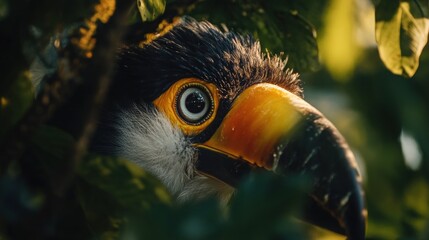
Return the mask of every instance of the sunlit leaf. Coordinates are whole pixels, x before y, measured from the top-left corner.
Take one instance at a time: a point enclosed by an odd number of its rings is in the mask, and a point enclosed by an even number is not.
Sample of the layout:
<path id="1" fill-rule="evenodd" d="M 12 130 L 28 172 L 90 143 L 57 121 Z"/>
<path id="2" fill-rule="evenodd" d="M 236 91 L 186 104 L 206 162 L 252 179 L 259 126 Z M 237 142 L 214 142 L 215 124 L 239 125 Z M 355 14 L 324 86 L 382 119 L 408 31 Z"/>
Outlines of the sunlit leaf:
<path id="1" fill-rule="evenodd" d="M 320 45 L 321 58 L 326 67 L 333 76 L 338 80 L 343 81 L 348 80 L 355 68 L 360 54 L 360 50 L 357 43 L 355 18 L 353 4 L 354 0 L 332 0 L 330 6 L 327 10 L 324 16 L 324 27 L 321 32 L 319 41 Z"/>
<path id="2" fill-rule="evenodd" d="M 166 1 L 167 0 L 137 0 L 137 4 L 141 17 L 144 22 L 148 21 L 152 21 L 155 19 L 165 11 Z"/>
<path id="3" fill-rule="evenodd" d="M 429 184 L 423 179 L 417 179 L 411 183 L 405 193 L 404 202 L 407 210 L 403 219 L 404 225 L 409 227 L 408 228 L 412 231 L 408 231 L 416 234 L 416 238 L 419 233 L 424 233 L 425 228 L 426 229 L 429 222 Z"/>
<path id="4" fill-rule="evenodd" d="M 422 0 L 410 0 L 406 1 L 392 0 L 381 0 L 376 7 L 376 38 L 378 45 L 380 56 L 385 65 L 392 73 L 409 77 L 414 75 L 419 65 L 419 57 L 424 47 L 427 43 L 429 30 L 429 2 Z"/>

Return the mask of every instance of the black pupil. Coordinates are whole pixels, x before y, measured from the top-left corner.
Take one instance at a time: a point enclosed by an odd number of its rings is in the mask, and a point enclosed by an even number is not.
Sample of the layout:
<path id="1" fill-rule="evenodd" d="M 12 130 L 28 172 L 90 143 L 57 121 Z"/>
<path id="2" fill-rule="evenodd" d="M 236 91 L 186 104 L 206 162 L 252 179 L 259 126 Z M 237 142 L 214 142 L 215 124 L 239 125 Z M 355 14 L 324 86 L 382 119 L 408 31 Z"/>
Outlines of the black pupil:
<path id="1" fill-rule="evenodd" d="M 202 112 L 206 104 L 205 99 L 203 95 L 200 90 L 195 90 L 187 96 L 185 100 L 185 105 L 188 111 L 195 114 Z"/>

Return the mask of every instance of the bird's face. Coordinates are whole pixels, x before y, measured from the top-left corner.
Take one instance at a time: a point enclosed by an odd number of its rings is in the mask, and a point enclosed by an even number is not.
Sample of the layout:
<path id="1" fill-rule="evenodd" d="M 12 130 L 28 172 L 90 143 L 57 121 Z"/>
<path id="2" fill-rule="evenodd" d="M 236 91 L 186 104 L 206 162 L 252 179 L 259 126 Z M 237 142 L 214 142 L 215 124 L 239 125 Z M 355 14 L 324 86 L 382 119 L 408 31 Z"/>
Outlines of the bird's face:
<path id="1" fill-rule="evenodd" d="M 365 230 L 365 211 L 357 166 L 350 150 L 337 130 L 321 113 L 303 100 L 298 75 L 284 68 L 284 63 L 280 58 L 262 54 L 259 43 L 250 38 L 220 31 L 209 23 L 184 18 L 177 21 L 169 31 L 161 33 L 155 39 L 123 48 L 119 54 L 118 71 L 112 93 L 113 106 L 107 110 L 106 118 L 95 138 L 95 149 L 125 157 L 137 163 L 158 177 L 178 200 L 198 199 L 214 195 L 227 202 L 241 178 L 256 169 L 282 174 L 306 174 L 310 176 L 313 189 L 308 193 L 311 210 L 319 216 L 307 216 L 308 221 L 348 235 L 350 239 L 363 239 Z"/>

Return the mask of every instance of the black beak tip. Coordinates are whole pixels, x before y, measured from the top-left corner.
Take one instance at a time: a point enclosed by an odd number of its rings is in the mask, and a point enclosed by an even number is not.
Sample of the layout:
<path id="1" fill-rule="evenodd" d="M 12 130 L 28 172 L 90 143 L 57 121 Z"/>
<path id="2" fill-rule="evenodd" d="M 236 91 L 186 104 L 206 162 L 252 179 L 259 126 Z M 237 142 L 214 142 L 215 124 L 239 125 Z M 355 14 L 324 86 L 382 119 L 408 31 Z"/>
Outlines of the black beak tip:
<path id="1" fill-rule="evenodd" d="M 347 237 L 348 235 L 348 240 L 364 240 L 365 238 L 366 226 L 366 222 L 367 212 L 364 206 L 362 201 L 359 199 L 363 199 L 360 197 L 354 197 L 350 201 L 344 217 L 346 232 Z"/>
<path id="2" fill-rule="evenodd" d="M 307 115 L 307 118 L 300 125 L 295 133 L 286 141 L 284 154 L 281 157 L 278 171 L 284 174 L 296 173 L 308 175 L 312 183 L 312 191 L 308 192 L 309 196 L 309 200 L 307 205 L 304 210 L 304 220 L 318 226 L 347 236 L 349 240 L 358 240 L 365 239 L 366 217 L 366 210 L 364 202 L 364 196 L 361 184 L 361 179 L 357 165 L 352 152 L 339 132 L 328 120 L 316 112 Z"/>
<path id="3" fill-rule="evenodd" d="M 308 197 L 307 201 L 304 205 L 303 212 L 301 218 L 305 221 L 311 224 L 331 231 L 346 236 L 348 240 L 361 240 L 365 239 L 366 223 L 366 211 L 361 196 L 351 196 L 349 201 L 345 205 L 341 207 L 341 210 L 334 211 L 324 204 L 312 197 Z M 356 195 L 359 192 L 355 192 Z"/>

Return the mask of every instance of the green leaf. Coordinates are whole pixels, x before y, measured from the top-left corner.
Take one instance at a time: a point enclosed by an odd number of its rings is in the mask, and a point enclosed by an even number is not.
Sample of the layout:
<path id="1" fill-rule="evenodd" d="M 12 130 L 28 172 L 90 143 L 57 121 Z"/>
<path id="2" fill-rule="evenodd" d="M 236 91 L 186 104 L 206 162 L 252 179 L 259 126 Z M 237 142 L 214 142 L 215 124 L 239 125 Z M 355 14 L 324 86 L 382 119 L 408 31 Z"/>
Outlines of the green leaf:
<path id="1" fill-rule="evenodd" d="M 31 104 L 34 98 L 32 89 L 32 85 L 29 78 L 26 74 L 22 74 L 19 78 L 12 82 L 12 83 L 7 91 L 4 95 L 0 95 L 0 139 L 4 137 L 8 130 L 15 125 L 18 121 L 25 113 Z"/>
<path id="2" fill-rule="evenodd" d="M 295 220 L 291 220 L 291 214 L 299 212 L 303 197 L 303 190 L 307 188 L 306 180 L 300 177 L 282 177 L 271 174 L 262 175 L 258 174 L 246 179 L 239 187 L 229 206 L 220 206 L 217 199 L 208 199 L 196 202 L 191 202 L 171 207 L 162 207 L 150 210 L 145 216 L 134 215 L 126 224 L 121 239 L 239 239 L 309 239 L 303 230 L 303 226 L 298 224 Z"/>
<path id="3" fill-rule="evenodd" d="M 166 4 L 166 0 L 137 0 L 137 5 L 143 22 L 149 21 L 153 21 L 155 19 L 160 15 L 164 13 Z"/>
<path id="4" fill-rule="evenodd" d="M 70 171 L 70 164 L 66 160 L 71 151 L 74 141 L 73 137 L 64 131 L 55 127 L 45 125 L 41 125 L 34 133 L 28 145 L 28 158 L 22 163 L 28 168 L 34 169 L 33 170 L 32 174 L 36 175 L 45 181 L 52 189 L 56 189 L 63 183 L 57 179 L 62 179 L 62 175 L 66 172 Z"/>
<path id="5" fill-rule="evenodd" d="M 301 226 L 291 220 L 291 216 L 300 216 L 304 197 L 304 190 L 309 187 L 305 178 L 297 176 L 291 176 L 287 177 L 265 173 L 250 176 L 240 185 L 230 207 L 230 217 L 228 223 L 228 228 L 229 232 L 226 236 L 230 239 L 268 239 L 280 236 L 284 237 L 279 239 L 309 239 L 305 235 Z"/>
<path id="6" fill-rule="evenodd" d="M 278 13 L 276 24 L 279 26 L 279 34 L 281 34 L 280 39 L 282 39 L 283 51 L 288 57 L 288 66 L 299 71 L 315 71 L 320 68 L 318 47 L 316 39 L 316 32 L 313 26 L 301 15 L 297 12 L 293 11 L 287 11 L 289 12 Z"/>
<path id="7" fill-rule="evenodd" d="M 125 221 L 124 212 L 124 208 L 108 193 L 94 186 L 83 180 L 79 180 L 77 184 L 76 193 L 78 199 L 85 216 L 86 222 L 94 235 L 99 239 L 118 239 L 118 235 L 121 224 Z"/>
<path id="8" fill-rule="evenodd" d="M 42 208 L 45 201 L 45 198 L 43 194 L 30 188 L 22 178 L 15 176 L 8 175 L 0 176 L 0 216 L 4 222 L 9 223 L 17 223 L 26 219 L 33 214 L 37 213 Z"/>
<path id="9" fill-rule="evenodd" d="M 90 155 L 82 162 L 78 173 L 80 177 L 77 186 L 77 195 L 85 215 L 87 223 L 98 239 L 118 239 L 119 230 L 123 223 L 127 221 L 127 213 L 131 213 L 146 217 L 151 210 L 163 207 L 169 207 L 171 201 L 170 197 L 165 188 L 157 179 L 147 173 L 140 167 L 126 160 L 112 157 L 106 157 Z"/>
<path id="10" fill-rule="evenodd" d="M 5 0 L 0 0 L 0 21 L 7 16 L 9 9 L 8 5 L 9 5 L 7 1 Z"/>
<path id="11" fill-rule="evenodd" d="M 379 54 L 386 67 L 393 73 L 398 75 L 402 75 L 406 77 L 412 77 L 415 73 L 419 64 L 419 58 L 428 39 L 429 27 L 429 2 L 421 0 L 409 0 L 405 1 L 395 0 L 381 0 L 376 7 L 376 39 L 378 43 Z"/>
<path id="12" fill-rule="evenodd" d="M 38 155 L 49 165 L 56 164 L 60 161 L 62 162 L 69 152 L 74 142 L 74 140 L 72 136 L 64 131 L 55 127 L 50 126 L 46 125 L 42 125 L 42 126 L 38 128 L 34 134 L 31 142 L 32 148 L 36 150 L 34 153 Z"/>
<path id="13" fill-rule="evenodd" d="M 144 211 L 150 209 L 152 206 L 162 204 L 169 204 L 171 201 L 169 194 L 163 185 L 154 177 L 138 166 L 129 161 L 113 157 L 106 157 L 91 155 L 82 162 L 79 171 L 79 175 L 86 181 L 93 186 L 108 193 L 120 204 L 124 207 L 128 207 L 135 210 Z"/>
<path id="14" fill-rule="evenodd" d="M 122 239 L 208 239 L 221 239 L 222 228 L 224 223 L 224 217 L 218 203 L 215 199 L 204 200 L 204 201 L 189 203 L 172 207 L 159 207 L 150 211 L 144 216 L 133 214 L 130 219 L 126 224 L 122 233 Z"/>
<path id="15" fill-rule="evenodd" d="M 427 225 L 429 222 L 429 183 L 425 181 L 421 178 L 418 178 L 410 184 L 406 190 L 404 198 L 404 201 L 406 209 L 405 215 L 403 218 L 404 225 L 413 232 L 416 233 L 424 233 L 424 230 L 427 229 Z M 420 239 L 423 239 L 423 234 L 422 235 Z"/>
<path id="16" fill-rule="evenodd" d="M 200 20 L 206 19 L 218 26 L 225 25 L 234 32 L 251 34 L 260 40 L 263 49 L 266 48 L 270 51 L 276 54 L 284 53 L 288 58 L 287 66 L 298 71 L 315 71 L 320 67 L 318 59 L 318 48 L 316 40 L 316 33 L 313 26 L 294 8 L 296 5 L 288 1 L 281 2 L 277 0 L 265 1 L 239 1 L 223 0 L 213 1 L 199 2 L 188 14 Z"/>

